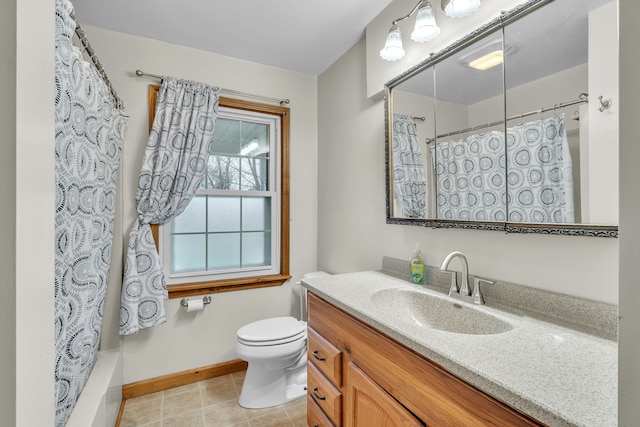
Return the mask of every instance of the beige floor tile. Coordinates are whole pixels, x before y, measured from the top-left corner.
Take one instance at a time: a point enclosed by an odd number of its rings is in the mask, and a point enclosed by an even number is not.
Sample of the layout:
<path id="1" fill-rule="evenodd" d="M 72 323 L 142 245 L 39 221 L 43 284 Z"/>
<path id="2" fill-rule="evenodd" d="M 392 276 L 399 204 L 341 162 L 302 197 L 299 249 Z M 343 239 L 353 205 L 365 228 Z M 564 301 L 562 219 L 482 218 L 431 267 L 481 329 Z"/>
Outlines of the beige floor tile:
<path id="1" fill-rule="evenodd" d="M 240 391 L 242 387 L 246 374 L 246 370 L 244 371 L 236 372 L 231 374 L 232 377 L 235 383 L 238 388 L 238 391 Z"/>
<path id="2" fill-rule="evenodd" d="M 178 415 L 174 417 L 167 418 L 163 418 L 162 423 L 162 427 L 205 427 L 204 418 L 202 409 L 197 409 L 199 410 L 191 412 L 184 414 Z"/>
<path id="3" fill-rule="evenodd" d="M 165 398 L 188 392 L 199 390 L 199 385 L 198 381 L 193 383 L 180 386 L 169 389 L 163 391 L 163 395 Z"/>
<path id="4" fill-rule="evenodd" d="M 261 409 L 246 409 L 239 406 L 238 399 L 246 371 L 242 371 L 155 393 L 126 400 L 120 427 L 285 427 L 306 427 L 306 399 L 302 398 L 279 406 Z"/>
<path id="5" fill-rule="evenodd" d="M 216 427 L 249 426 L 245 410 L 236 403 L 235 399 L 221 403 L 204 407 L 203 412 L 204 412 L 205 422 L 207 427 Z"/>
<path id="6" fill-rule="evenodd" d="M 200 389 L 193 390 L 163 398 L 162 413 L 162 419 L 169 418 L 188 413 L 198 410 L 202 408 L 202 401 Z"/>
<path id="7" fill-rule="evenodd" d="M 285 405 L 285 409 L 292 423 L 296 427 L 307 427 L 307 415 L 306 398 L 302 398 L 291 402 Z"/>
<path id="8" fill-rule="evenodd" d="M 237 401 L 239 396 L 239 392 L 232 379 L 230 378 L 224 381 L 220 380 L 217 377 L 212 379 L 206 380 L 200 382 L 203 404 L 205 407 L 229 401 Z"/>
<path id="9" fill-rule="evenodd" d="M 120 427 L 135 427 L 161 420 L 162 399 L 158 398 L 149 400 L 135 398 L 126 400 L 120 425 Z"/>
<path id="10" fill-rule="evenodd" d="M 271 412 L 265 415 L 263 415 L 250 419 L 250 427 L 291 427 L 292 423 L 289 418 L 284 408 L 278 406 L 277 410 Z"/>

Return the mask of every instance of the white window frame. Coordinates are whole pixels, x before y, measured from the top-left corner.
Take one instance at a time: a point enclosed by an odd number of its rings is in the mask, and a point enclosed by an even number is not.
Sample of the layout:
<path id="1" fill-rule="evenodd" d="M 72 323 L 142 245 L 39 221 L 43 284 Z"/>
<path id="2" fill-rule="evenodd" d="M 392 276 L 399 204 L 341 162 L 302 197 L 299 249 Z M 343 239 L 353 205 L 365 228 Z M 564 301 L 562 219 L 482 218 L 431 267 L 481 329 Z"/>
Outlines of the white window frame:
<path id="1" fill-rule="evenodd" d="M 231 269 L 203 271 L 186 273 L 171 273 L 169 267 L 171 263 L 171 221 L 159 227 L 159 247 L 160 255 L 163 261 L 166 284 L 171 285 L 244 278 L 260 275 L 275 275 L 280 274 L 281 262 L 281 166 L 280 146 L 282 128 L 281 117 L 276 115 L 256 112 L 227 107 L 218 107 L 218 118 L 248 121 L 255 123 L 265 124 L 269 126 L 269 170 L 268 187 L 267 191 L 245 190 L 232 190 L 198 189 L 196 196 L 201 195 L 251 197 L 271 197 L 271 264 L 267 266 L 248 267 Z"/>

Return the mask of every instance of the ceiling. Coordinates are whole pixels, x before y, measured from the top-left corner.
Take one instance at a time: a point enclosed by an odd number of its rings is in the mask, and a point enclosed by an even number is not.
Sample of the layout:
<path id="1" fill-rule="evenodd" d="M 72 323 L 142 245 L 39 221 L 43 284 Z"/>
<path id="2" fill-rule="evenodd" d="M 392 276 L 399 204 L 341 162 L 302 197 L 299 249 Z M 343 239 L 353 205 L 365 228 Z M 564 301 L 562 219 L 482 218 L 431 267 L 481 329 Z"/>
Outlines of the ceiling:
<path id="1" fill-rule="evenodd" d="M 79 24 L 85 24 L 212 52 L 266 65 L 318 76 L 364 36 L 365 28 L 392 0 L 264 0 L 252 1 L 224 0 L 117 0 L 104 1 L 90 0 L 72 0 Z"/>

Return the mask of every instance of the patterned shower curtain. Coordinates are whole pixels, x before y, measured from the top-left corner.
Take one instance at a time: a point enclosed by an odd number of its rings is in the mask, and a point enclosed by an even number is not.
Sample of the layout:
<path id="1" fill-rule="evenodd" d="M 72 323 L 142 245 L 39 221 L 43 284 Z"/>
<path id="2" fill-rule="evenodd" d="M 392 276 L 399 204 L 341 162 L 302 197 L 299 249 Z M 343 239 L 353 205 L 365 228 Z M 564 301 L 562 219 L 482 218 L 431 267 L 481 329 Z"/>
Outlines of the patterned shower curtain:
<path id="1" fill-rule="evenodd" d="M 55 380 L 56 426 L 64 426 L 95 364 L 101 331 L 103 307 L 110 265 L 116 200 L 116 188 L 120 156 L 127 116 L 115 107 L 108 88 L 93 65 L 84 61 L 81 53 L 71 42 L 77 24 L 72 18 L 73 7 L 68 0 L 56 0 L 55 79 L 56 90 L 55 107 L 55 171 L 56 203 L 55 210 Z"/>
<path id="2" fill-rule="evenodd" d="M 411 218 L 425 218 L 426 186 L 424 166 L 417 136 L 415 125 L 411 116 L 404 114 L 393 114 L 393 137 L 392 142 L 394 195 L 396 201 L 401 208 L 404 216 Z"/>
<path id="3" fill-rule="evenodd" d="M 164 77 L 158 96 L 154 121 L 148 142 L 139 179 L 136 199 L 138 216 L 130 234 L 125 269 L 121 301 L 120 334 L 133 334 L 144 328 L 161 324 L 166 320 L 163 300 L 167 298 L 167 290 L 161 260 L 156 249 L 149 224 L 163 224 L 183 212 L 193 197 L 206 172 L 217 113 L 219 97 L 219 88 L 195 82 Z"/>
<path id="4" fill-rule="evenodd" d="M 492 131 L 467 137 L 457 141 L 439 141 L 431 147 L 437 184 L 437 218 L 457 220 L 508 221 L 516 222 L 557 223 L 573 223 L 574 217 L 572 165 L 564 124 L 564 114 L 548 118 L 521 124 L 507 130 L 507 152 L 505 153 L 504 132 Z"/>
<path id="5" fill-rule="evenodd" d="M 546 119 L 520 124 L 508 130 L 507 134 L 509 207 L 509 222 L 560 223 L 575 223 L 572 163 L 564 122 L 564 113 Z"/>

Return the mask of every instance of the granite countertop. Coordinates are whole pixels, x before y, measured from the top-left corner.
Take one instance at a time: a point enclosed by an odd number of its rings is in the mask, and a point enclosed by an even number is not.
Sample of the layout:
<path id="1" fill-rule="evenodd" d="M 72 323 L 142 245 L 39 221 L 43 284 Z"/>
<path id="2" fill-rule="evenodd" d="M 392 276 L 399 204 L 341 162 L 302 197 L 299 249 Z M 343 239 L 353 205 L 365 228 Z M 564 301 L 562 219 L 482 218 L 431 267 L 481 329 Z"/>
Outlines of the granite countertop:
<path id="1" fill-rule="evenodd" d="M 430 285 L 415 285 L 383 272 L 368 271 L 304 279 L 301 284 L 310 291 L 440 365 L 455 375 L 510 406 L 550 426 L 617 426 L 617 342 L 525 315 L 517 310 L 474 305 L 451 299 Z M 384 306 L 374 303 L 371 297 L 374 293 L 389 289 L 402 289 L 429 294 L 437 298 L 447 298 L 466 308 L 487 313 L 512 325 L 512 329 L 506 332 L 489 335 L 471 335 L 448 332 L 417 325 L 408 312 L 404 316 L 401 305 Z"/>

